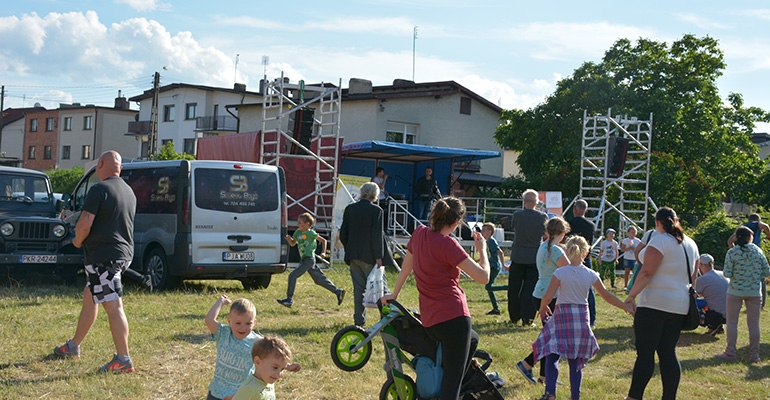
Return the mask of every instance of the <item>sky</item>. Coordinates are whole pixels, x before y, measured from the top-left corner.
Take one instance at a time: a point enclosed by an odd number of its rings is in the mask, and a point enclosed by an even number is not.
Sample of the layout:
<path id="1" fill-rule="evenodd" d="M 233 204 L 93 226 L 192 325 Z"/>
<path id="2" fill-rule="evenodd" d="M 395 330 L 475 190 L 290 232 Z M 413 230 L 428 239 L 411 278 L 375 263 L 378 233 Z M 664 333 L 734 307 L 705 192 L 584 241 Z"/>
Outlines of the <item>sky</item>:
<path id="1" fill-rule="evenodd" d="M 5 0 L 0 11 L 0 84 L 5 86 L 4 108 L 33 106 L 36 102 L 47 108 L 57 108 L 61 102 L 112 106 L 118 91 L 129 98 L 151 88 L 153 74 L 160 71 L 162 84 L 181 83 L 232 88 L 234 83 L 245 83 L 248 90 L 257 91 L 260 78 L 276 79 L 283 75 L 295 83 L 301 79 L 309 83 L 329 82 L 347 87 L 350 78 L 369 79 L 376 85 L 390 85 L 395 78 L 426 82 L 453 80 L 505 109 L 534 107 L 554 91 L 556 83 L 586 62 L 598 62 L 616 40 L 643 38 L 671 43 L 686 34 L 717 38 L 728 66 L 717 83 L 723 100 L 731 93 L 742 93 L 746 105 L 770 110 L 770 2 L 763 0 L 732 2 L 709 0 L 622 2 L 614 1 L 420 0 L 294 1 L 290 2 L 175 0 Z M 758 131 L 770 132 L 769 124 L 760 124 Z"/>

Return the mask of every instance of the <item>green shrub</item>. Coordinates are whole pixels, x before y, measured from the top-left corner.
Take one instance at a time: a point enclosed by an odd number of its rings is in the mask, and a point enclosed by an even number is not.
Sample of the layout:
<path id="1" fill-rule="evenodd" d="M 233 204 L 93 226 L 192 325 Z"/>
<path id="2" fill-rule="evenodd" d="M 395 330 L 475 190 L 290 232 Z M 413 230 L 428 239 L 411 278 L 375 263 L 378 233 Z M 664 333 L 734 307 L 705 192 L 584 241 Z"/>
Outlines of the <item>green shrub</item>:
<path id="1" fill-rule="evenodd" d="M 46 173 L 50 178 L 53 192 L 58 193 L 72 193 L 77 183 L 84 174 L 84 168 L 80 167 L 74 167 L 70 169 L 50 170 L 46 171 Z"/>

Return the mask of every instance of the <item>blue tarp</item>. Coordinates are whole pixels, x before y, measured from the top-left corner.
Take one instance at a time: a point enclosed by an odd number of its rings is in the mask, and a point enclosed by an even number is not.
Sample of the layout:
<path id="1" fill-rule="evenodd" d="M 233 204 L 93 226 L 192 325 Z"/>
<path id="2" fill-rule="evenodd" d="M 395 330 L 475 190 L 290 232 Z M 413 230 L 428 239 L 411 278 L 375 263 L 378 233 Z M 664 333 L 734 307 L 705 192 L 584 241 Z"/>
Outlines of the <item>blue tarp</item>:
<path id="1" fill-rule="evenodd" d="M 500 157 L 500 152 L 483 150 L 476 150 L 431 146 L 397 143 L 393 142 L 375 141 L 364 141 L 344 144 L 341 149 L 341 153 L 342 157 L 352 157 L 392 161 L 419 162 L 435 160 L 450 159 L 457 161 L 469 161 Z"/>

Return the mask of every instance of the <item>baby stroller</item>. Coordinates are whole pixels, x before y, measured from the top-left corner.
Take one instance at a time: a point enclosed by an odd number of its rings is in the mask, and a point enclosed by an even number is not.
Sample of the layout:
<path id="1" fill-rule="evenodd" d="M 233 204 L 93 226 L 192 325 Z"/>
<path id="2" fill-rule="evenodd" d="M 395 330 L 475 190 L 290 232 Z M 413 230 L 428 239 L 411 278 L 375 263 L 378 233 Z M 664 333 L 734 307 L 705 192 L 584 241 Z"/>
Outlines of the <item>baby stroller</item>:
<path id="1" fill-rule="evenodd" d="M 422 399 L 414 379 L 404 373 L 404 364 L 415 372 L 415 361 L 418 356 L 428 357 L 435 362 L 439 345 L 429 338 L 418 318 L 396 301 L 391 301 L 389 305 L 383 306 L 378 303 L 382 317 L 380 321 L 367 330 L 357 326 L 348 326 L 340 330 L 334 337 L 331 344 L 331 357 L 336 366 L 345 371 L 355 371 L 363 367 L 368 361 L 372 353 L 372 341 L 376 335 L 381 334 L 386 354 L 386 362 L 384 366 L 387 378 L 380 391 L 379 400 L 409 400 Z M 473 362 L 464 379 L 460 398 L 464 400 L 505 400 L 497 389 L 506 382 L 496 373 L 485 372 L 493 360 L 486 351 L 476 350 Z M 478 363 L 477 359 L 483 360 L 483 364 Z"/>

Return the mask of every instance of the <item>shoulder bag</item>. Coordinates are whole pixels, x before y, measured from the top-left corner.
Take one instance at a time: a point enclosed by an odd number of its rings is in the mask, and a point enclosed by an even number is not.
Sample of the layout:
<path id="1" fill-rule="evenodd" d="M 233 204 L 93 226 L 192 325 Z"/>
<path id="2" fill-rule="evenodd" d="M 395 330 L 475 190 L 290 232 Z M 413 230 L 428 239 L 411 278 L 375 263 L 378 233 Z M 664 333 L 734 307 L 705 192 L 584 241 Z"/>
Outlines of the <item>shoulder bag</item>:
<path id="1" fill-rule="evenodd" d="M 690 270 L 690 265 L 689 258 L 683 241 L 682 246 L 685 253 L 687 270 L 689 285 L 689 305 L 688 312 L 685 316 L 681 330 L 686 331 L 690 331 L 696 329 L 700 324 L 700 317 L 696 302 L 696 292 L 692 285 L 692 274 Z"/>

